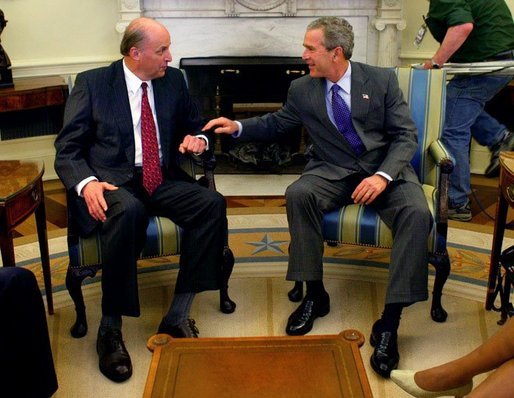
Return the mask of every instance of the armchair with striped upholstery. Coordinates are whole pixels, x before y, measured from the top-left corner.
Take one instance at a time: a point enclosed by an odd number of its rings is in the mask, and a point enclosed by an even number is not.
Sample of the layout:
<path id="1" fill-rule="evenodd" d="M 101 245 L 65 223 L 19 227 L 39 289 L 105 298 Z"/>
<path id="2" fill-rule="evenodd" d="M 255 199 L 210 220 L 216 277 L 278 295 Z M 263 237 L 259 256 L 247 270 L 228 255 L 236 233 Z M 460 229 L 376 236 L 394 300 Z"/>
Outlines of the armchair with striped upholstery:
<path id="1" fill-rule="evenodd" d="M 434 225 L 428 241 L 429 253 L 429 261 L 435 268 L 435 281 L 432 295 L 431 316 L 434 321 L 444 322 L 448 316 L 441 303 L 442 290 L 450 271 L 450 262 L 447 250 L 447 207 L 449 174 L 453 171 L 453 160 L 440 141 L 445 116 L 446 76 L 444 70 L 424 70 L 408 68 L 396 68 L 398 79 L 418 131 L 418 150 L 411 162 L 422 184 L 426 199 L 434 220 Z M 323 219 L 323 237 L 330 246 L 338 243 L 371 246 L 391 249 L 393 241 L 392 233 L 371 207 L 351 204 L 327 213 Z M 300 301 L 303 294 L 303 285 L 298 281 L 288 294 L 291 301 Z"/>
<path id="2" fill-rule="evenodd" d="M 93 278 L 101 267 L 101 253 L 98 233 L 94 233 L 85 239 L 74 232 L 72 214 L 68 212 L 68 238 L 69 264 L 66 277 L 66 286 L 75 305 L 76 315 L 76 320 L 70 331 L 72 336 L 78 338 L 86 336 L 88 328 L 85 307 L 82 291 L 82 283 L 86 277 Z M 140 257 L 142 259 L 176 255 L 180 255 L 181 228 L 169 219 L 164 217 L 154 216 L 149 219 L 146 242 Z M 228 245 L 228 237 L 227 235 L 223 258 L 223 262 L 220 266 L 222 274 L 222 286 L 220 290 L 220 310 L 225 313 L 232 313 L 235 309 L 236 305 L 230 298 L 228 294 L 228 283 L 234 264 L 234 256 Z M 185 156 L 181 166 L 190 176 L 195 177 L 195 164 L 200 162 L 203 169 L 203 176 L 197 182 L 215 191 L 214 173 L 215 163 L 214 155 L 211 151 L 206 158 L 196 161 L 190 156 Z M 178 264 L 172 264 L 172 268 L 178 268 Z M 170 266 L 153 268 L 162 269 L 166 269 Z M 138 271 L 144 272 L 145 268 Z"/>

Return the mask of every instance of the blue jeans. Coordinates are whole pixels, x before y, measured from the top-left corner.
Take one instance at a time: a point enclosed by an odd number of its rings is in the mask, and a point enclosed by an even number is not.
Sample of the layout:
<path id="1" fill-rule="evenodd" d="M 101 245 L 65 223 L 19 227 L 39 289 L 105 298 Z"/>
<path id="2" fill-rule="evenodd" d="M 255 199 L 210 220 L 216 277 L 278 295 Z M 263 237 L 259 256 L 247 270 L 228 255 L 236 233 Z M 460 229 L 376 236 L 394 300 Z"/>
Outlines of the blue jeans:
<path id="1" fill-rule="evenodd" d="M 449 199 L 449 206 L 454 207 L 465 204 L 471 191 L 470 180 L 470 170 L 469 147 L 472 136 L 479 144 L 491 148 L 504 138 L 506 127 L 488 114 L 484 109 L 486 102 L 488 101 L 512 80 L 513 76 L 488 75 L 480 76 L 469 76 L 457 75 L 449 82 L 447 86 L 445 127 L 441 139 L 455 159 L 455 168 L 450 176 Z"/>

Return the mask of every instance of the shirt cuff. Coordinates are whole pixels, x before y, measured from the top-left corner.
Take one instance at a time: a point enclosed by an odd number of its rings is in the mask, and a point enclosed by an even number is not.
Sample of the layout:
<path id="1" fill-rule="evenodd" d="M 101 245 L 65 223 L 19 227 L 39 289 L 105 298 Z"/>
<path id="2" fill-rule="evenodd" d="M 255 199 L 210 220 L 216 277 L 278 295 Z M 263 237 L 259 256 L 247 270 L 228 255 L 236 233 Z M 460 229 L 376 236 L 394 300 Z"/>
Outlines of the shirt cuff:
<path id="1" fill-rule="evenodd" d="M 195 136 L 198 138 L 200 138 L 204 140 L 206 144 L 205 152 L 206 151 L 210 150 L 209 149 L 209 142 L 208 138 L 204 135 L 203 134 L 199 134 Z"/>
<path id="2" fill-rule="evenodd" d="M 241 122 L 240 122 L 236 120 L 235 122 L 238 126 L 238 131 L 232 134 L 232 137 L 235 138 L 239 138 L 241 136 L 243 129 Z"/>
<path id="3" fill-rule="evenodd" d="M 375 174 L 379 175 L 385 178 L 389 182 L 393 181 L 392 177 L 390 176 L 386 173 L 381 171 L 377 171 Z"/>
<path id="4" fill-rule="evenodd" d="M 82 197 L 82 190 L 86 184 L 92 181 L 98 181 L 98 179 L 96 177 L 92 176 L 83 180 L 75 186 L 75 190 L 78 195 L 78 196 Z"/>

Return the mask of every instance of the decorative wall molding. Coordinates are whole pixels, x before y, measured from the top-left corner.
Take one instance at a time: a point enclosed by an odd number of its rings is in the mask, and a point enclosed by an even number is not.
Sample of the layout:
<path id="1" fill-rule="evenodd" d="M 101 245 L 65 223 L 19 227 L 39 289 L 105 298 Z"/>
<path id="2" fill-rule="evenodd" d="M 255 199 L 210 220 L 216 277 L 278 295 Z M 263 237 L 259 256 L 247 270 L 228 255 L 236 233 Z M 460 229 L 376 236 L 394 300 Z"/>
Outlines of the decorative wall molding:
<path id="1" fill-rule="evenodd" d="M 395 59 L 386 65 L 380 61 L 383 66 L 396 65 L 398 53 L 398 37 L 388 34 L 384 36 L 378 28 L 381 24 L 373 25 L 371 21 L 378 18 L 384 19 L 387 11 L 387 25 L 391 25 L 392 14 L 396 14 L 397 25 L 401 27 L 401 1 L 397 0 L 252 0 L 206 0 L 184 1 L 154 0 L 138 0 L 142 15 L 157 19 L 169 28 L 172 38 L 172 53 L 174 58 L 172 65 L 176 66 L 182 57 L 217 56 L 225 55 L 234 56 L 301 56 L 303 49 L 302 44 L 306 26 L 314 19 L 323 16 L 338 16 L 346 18 L 354 28 L 356 45 L 353 59 L 359 61 L 377 65 L 380 53 L 394 49 L 393 53 L 384 59 Z M 388 38 L 394 40 L 392 44 L 387 42 Z M 379 47 L 379 35 L 383 38 Z"/>
<path id="2" fill-rule="evenodd" d="M 256 0 L 228 0 L 228 3 L 232 3 L 234 4 L 238 3 L 252 10 L 257 11 L 268 11 L 281 5 L 287 2 L 284 0 L 260 0 L 262 1 Z M 296 1 L 293 2 L 296 3 Z"/>
<path id="3" fill-rule="evenodd" d="M 193 1 L 145 0 L 139 0 L 140 8 L 146 16 L 157 18 L 223 18 L 236 16 L 243 17 L 287 17 L 291 16 L 302 17 L 317 17 L 327 15 L 352 16 L 359 16 L 366 15 L 371 17 L 376 16 L 377 0 L 326 0 L 322 1 L 312 0 L 197 0 Z"/>
<path id="4" fill-rule="evenodd" d="M 248 14 L 253 17 L 258 16 L 296 16 L 296 0 L 226 0 L 226 15 L 233 17 Z"/>
<path id="5" fill-rule="evenodd" d="M 121 34 L 123 33 L 130 22 L 132 20 L 143 15 L 142 10 L 142 4 L 143 0 L 118 0 L 119 6 L 120 18 L 115 27 L 116 31 Z"/>
<path id="6" fill-rule="evenodd" d="M 50 59 L 43 62 L 36 60 L 28 60 L 24 62 L 17 62 L 16 66 L 13 69 L 13 77 L 17 78 L 37 76 L 43 76 L 60 75 L 66 77 L 66 76 L 75 75 L 80 72 L 102 66 L 108 65 L 115 60 L 119 58 L 103 57 L 94 58 L 90 57 L 85 58 L 79 57 L 81 58 L 70 58 L 66 59 L 60 58 L 54 60 Z"/>
<path id="7" fill-rule="evenodd" d="M 377 16 L 371 22 L 372 26 L 379 32 L 377 65 L 382 66 L 394 66 L 398 65 L 398 59 L 400 47 L 400 38 L 398 33 L 406 28 L 406 22 L 403 18 L 402 11 L 402 0 L 378 0 L 377 9 Z"/>

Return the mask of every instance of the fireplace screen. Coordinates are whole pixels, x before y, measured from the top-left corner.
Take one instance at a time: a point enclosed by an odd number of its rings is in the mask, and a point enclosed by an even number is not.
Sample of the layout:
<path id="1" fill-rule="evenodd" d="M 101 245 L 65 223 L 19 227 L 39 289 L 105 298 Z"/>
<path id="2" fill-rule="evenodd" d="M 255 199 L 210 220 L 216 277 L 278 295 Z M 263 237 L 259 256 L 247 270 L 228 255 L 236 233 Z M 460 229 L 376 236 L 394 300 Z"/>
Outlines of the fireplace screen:
<path id="1" fill-rule="evenodd" d="M 300 58 L 296 57 L 204 57 L 200 58 L 182 58 L 179 67 L 185 71 L 191 93 L 199 102 L 204 116 L 208 118 L 223 116 L 236 120 L 275 111 L 286 101 L 288 89 L 291 81 L 308 73 L 308 68 Z M 299 130 L 285 137 L 279 142 L 270 143 L 252 142 L 243 143 L 226 136 L 219 137 L 216 150 L 218 161 L 217 172 L 274 172 L 279 173 L 300 172 L 305 162 L 304 155 L 306 138 L 303 131 Z"/>

